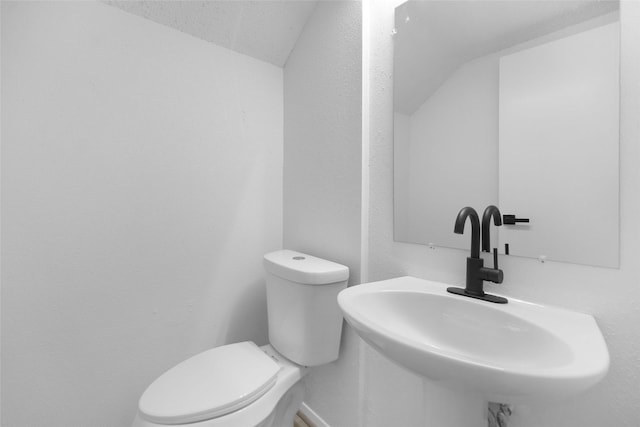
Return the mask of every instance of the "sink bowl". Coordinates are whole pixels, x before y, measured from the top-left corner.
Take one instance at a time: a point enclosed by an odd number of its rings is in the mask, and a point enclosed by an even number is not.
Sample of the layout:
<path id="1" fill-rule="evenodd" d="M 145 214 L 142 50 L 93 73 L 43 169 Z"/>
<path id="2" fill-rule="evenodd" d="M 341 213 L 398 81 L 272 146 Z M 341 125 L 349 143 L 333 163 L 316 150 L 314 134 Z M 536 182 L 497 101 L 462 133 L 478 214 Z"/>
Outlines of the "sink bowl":
<path id="1" fill-rule="evenodd" d="M 581 393 L 597 383 L 606 375 L 609 365 L 609 354 L 601 333 L 593 317 L 582 313 L 510 299 L 508 304 L 497 304 L 447 293 L 446 284 L 409 277 L 402 277 L 347 288 L 338 295 L 338 302 L 347 321 L 362 339 L 388 358 L 407 369 L 452 388 L 482 394 L 487 400 L 505 403 L 542 400 L 554 400 Z"/>

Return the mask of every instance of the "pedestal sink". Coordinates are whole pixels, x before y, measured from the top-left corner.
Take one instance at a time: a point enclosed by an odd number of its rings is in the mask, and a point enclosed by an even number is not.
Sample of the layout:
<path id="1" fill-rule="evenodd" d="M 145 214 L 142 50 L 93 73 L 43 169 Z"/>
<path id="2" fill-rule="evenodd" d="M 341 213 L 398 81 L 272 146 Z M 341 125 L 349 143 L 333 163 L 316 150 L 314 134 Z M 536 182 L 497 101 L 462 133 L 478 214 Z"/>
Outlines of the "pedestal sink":
<path id="1" fill-rule="evenodd" d="M 495 304 L 447 293 L 446 284 L 408 277 L 364 284 L 348 288 L 339 294 L 338 301 L 346 319 L 361 338 L 386 357 L 412 371 L 451 388 L 479 394 L 489 401 L 512 403 L 527 401 L 554 400 L 583 392 L 597 383 L 607 374 L 609 363 L 609 354 L 601 333 L 593 317 L 587 314 L 510 299 L 508 304 Z"/>

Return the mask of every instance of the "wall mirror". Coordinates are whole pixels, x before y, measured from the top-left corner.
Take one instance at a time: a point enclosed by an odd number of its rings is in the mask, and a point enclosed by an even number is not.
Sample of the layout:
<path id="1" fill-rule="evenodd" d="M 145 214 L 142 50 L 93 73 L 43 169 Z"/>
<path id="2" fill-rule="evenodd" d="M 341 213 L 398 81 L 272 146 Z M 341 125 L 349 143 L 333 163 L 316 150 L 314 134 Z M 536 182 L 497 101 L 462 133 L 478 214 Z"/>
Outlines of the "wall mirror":
<path id="1" fill-rule="evenodd" d="M 394 60 L 394 236 L 397 241 L 469 250 L 470 236 L 452 233 L 457 212 L 464 206 L 474 207 L 480 216 L 487 205 L 494 204 L 505 214 L 530 220 L 493 228 L 492 246 L 512 255 L 599 266 L 619 267 L 619 5 L 617 1 L 409 1 L 395 9 Z"/>

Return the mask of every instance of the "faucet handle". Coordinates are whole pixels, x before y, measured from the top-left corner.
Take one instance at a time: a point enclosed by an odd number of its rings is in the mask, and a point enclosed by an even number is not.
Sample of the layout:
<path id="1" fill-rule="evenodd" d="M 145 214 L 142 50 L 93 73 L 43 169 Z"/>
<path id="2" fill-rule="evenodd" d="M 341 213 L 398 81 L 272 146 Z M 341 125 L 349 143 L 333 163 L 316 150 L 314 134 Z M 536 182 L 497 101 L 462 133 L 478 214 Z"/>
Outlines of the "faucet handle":
<path id="1" fill-rule="evenodd" d="M 517 223 L 528 223 L 530 222 L 529 218 L 517 218 L 515 214 L 506 214 L 504 215 L 503 216 L 503 224 L 506 225 L 514 225 Z"/>
<path id="2" fill-rule="evenodd" d="M 502 283 L 503 279 L 503 271 L 499 269 L 498 264 L 498 252 L 497 248 L 493 248 L 493 258 L 494 264 L 493 269 L 484 269 L 483 280 L 487 280 L 498 284 Z"/>

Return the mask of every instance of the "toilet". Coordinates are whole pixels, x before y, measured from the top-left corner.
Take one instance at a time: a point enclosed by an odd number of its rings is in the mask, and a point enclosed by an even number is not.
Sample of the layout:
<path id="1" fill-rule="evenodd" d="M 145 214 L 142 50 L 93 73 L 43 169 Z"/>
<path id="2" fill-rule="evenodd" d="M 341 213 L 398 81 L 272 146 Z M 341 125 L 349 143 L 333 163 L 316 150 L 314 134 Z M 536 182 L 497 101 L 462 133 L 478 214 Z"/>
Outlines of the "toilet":
<path id="1" fill-rule="evenodd" d="M 304 397 L 303 379 L 310 367 L 326 364 L 338 359 L 342 322 L 342 315 L 337 303 L 337 293 L 346 288 L 349 271 L 346 266 L 290 250 L 280 250 L 264 255 L 267 293 L 269 344 L 261 347 L 249 341 L 220 346 L 200 353 L 182 362 L 161 375 L 145 390 L 139 401 L 137 414 L 132 427 L 188 426 L 193 427 L 290 427 Z"/>

